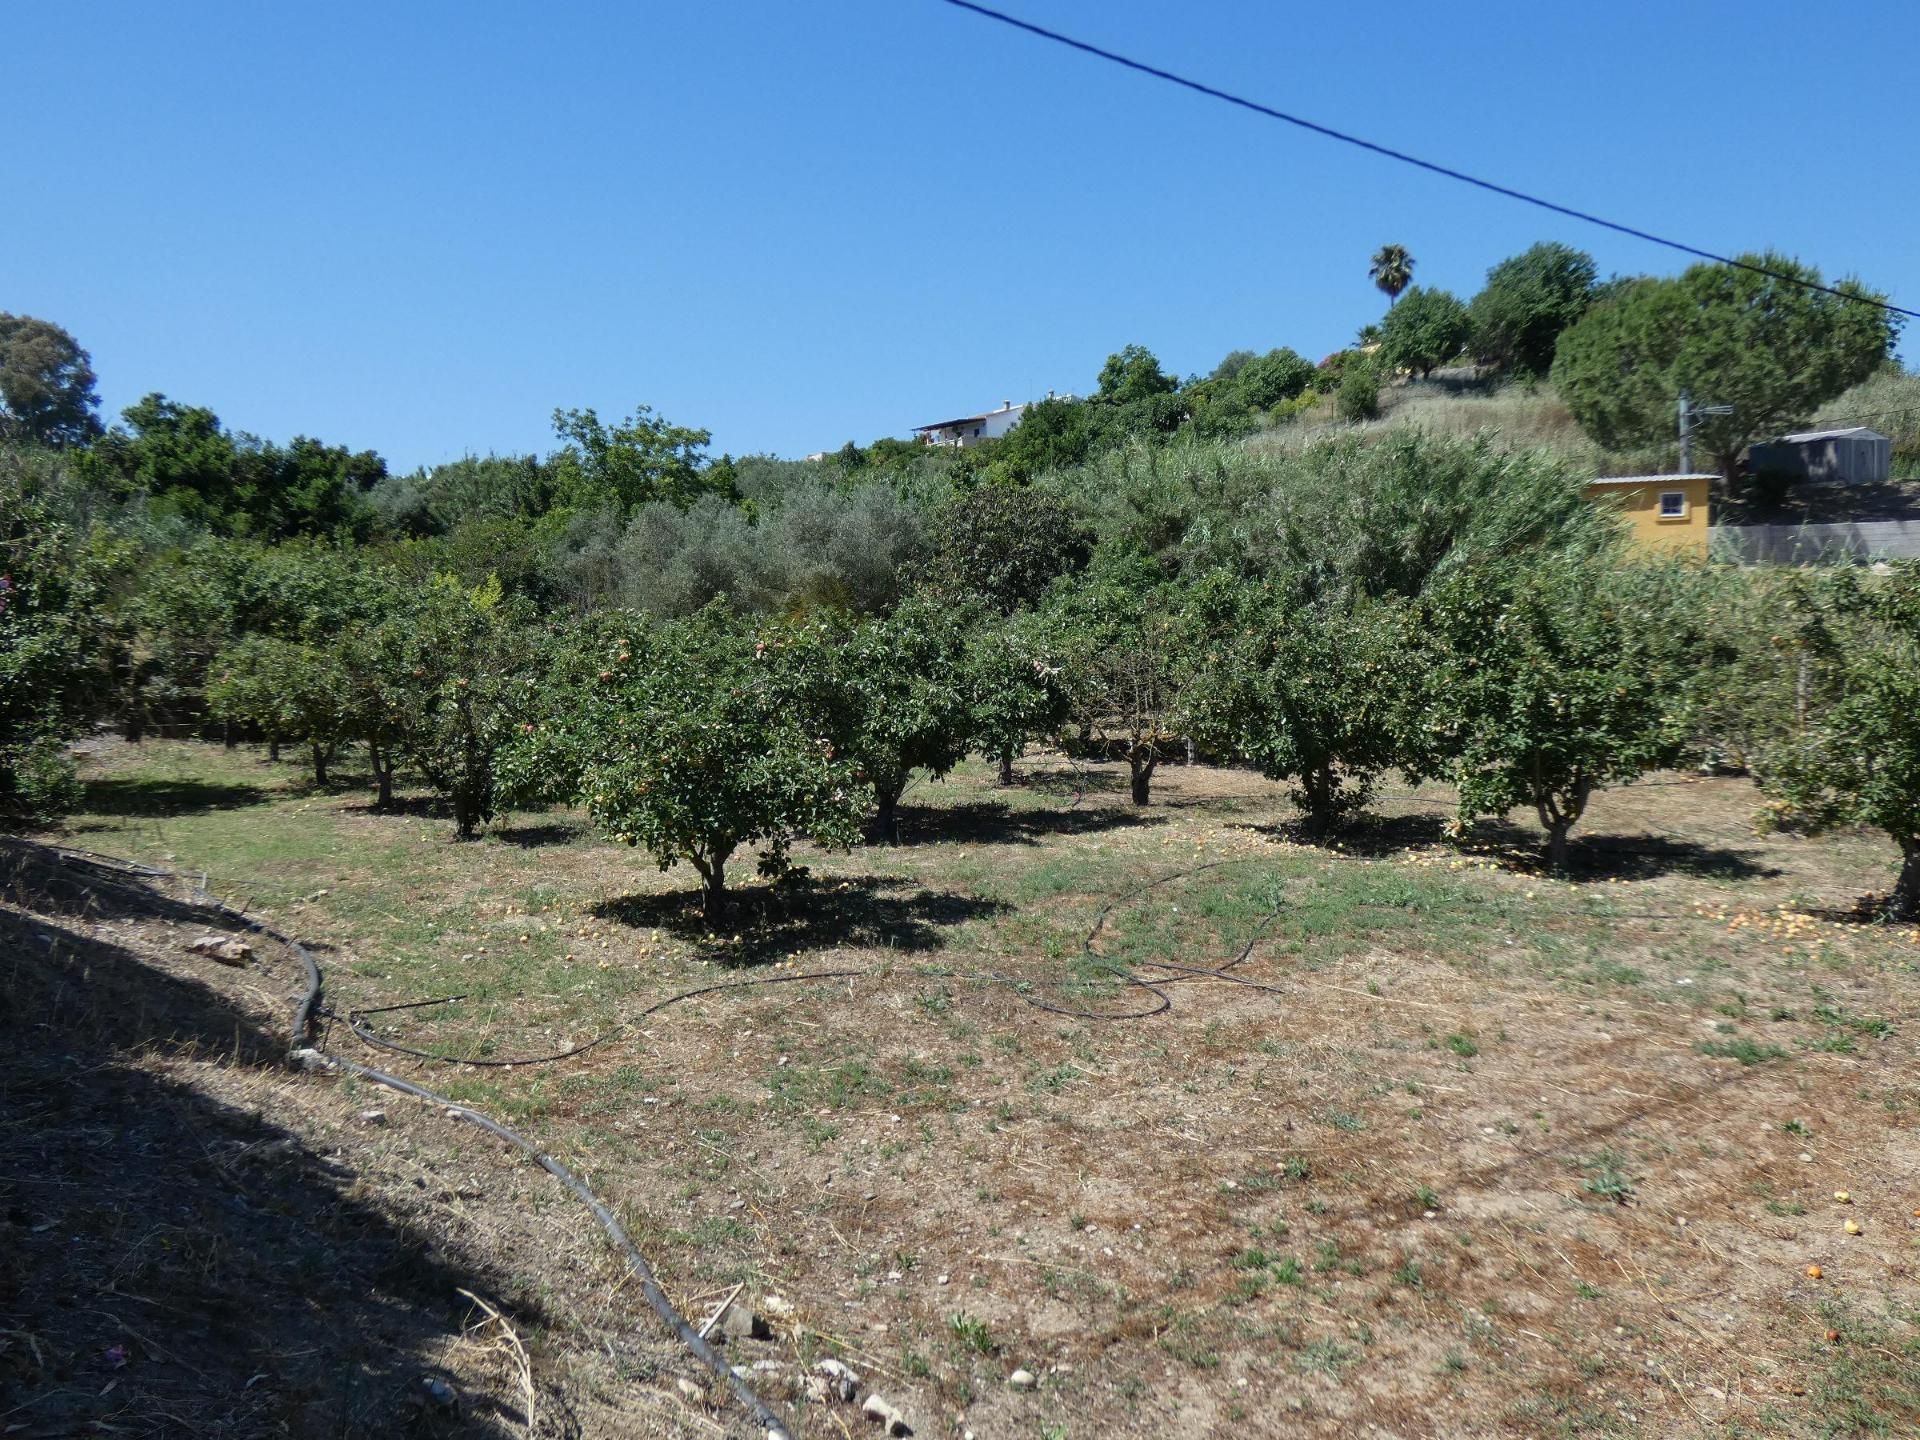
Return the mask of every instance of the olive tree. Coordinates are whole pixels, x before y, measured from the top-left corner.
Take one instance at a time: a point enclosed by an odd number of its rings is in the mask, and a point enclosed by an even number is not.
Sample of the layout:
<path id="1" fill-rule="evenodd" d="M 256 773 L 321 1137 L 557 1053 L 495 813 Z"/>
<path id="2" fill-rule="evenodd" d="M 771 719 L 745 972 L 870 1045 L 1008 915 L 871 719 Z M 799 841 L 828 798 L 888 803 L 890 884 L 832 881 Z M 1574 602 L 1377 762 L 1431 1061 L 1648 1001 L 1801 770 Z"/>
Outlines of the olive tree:
<path id="1" fill-rule="evenodd" d="M 1848 568 L 1797 580 L 1780 593 L 1781 611 L 1765 643 L 1774 667 L 1789 674 L 1796 704 L 1784 711 L 1778 735 L 1762 749 L 1757 775 L 1769 800 L 1765 822 L 1816 830 L 1856 824 L 1884 831 L 1900 848 L 1903 863 L 1886 908 L 1895 919 L 1920 919 L 1920 566 L 1904 561 L 1880 576 Z"/>
<path id="2" fill-rule="evenodd" d="M 1547 835 L 1547 860 L 1554 869 L 1565 865 L 1569 831 L 1583 817 L 1594 792 L 1681 761 L 1690 737 L 1688 678 L 1697 653 L 1698 573 L 1677 565 L 1571 564 L 1547 560 L 1519 570 L 1483 565 L 1454 575 L 1430 592 L 1423 607 L 1428 643 L 1424 746 L 1458 789 L 1463 817 L 1502 814 L 1521 805 L 1532 807 Z"/>

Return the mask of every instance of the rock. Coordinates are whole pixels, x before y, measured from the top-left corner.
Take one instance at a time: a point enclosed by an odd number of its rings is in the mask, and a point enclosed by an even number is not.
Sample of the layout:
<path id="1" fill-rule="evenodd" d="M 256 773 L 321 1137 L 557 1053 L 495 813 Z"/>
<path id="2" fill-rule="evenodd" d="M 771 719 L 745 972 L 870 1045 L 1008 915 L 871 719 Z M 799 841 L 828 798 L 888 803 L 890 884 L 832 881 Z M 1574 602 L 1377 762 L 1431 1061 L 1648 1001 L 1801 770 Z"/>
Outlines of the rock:
<path id="1" fill-rule="evenodd" d="M 385 1110 L 375 1109 L 370 1109 L 359 1113 L 357 1120 L 361 1125 L 378 1126 L 383 1126 L 387 1124 L 387 1116 Z"/>
<path id="2" fill-rule="evenodd" d="M 764 1319 L 747 1308 L 736 1303 L 730 1303 L 717 1322 L 716 1333 L 728 1340 L 762 1339 L 770 1338 L 771 1332 Z"/>
<path id="3" fill-rule="evenodd" d="M 792 1315 L 795 1310 L 794 1303 L 776 1294 L 768 1294 L 761 1299 L 761 1307 L 768 1315 L 777 1318 L 784 1318 Z"/>
<path id="4" fill-rule="evenodd" d="M 882 1426 L 888 1436 L 907 1436 L 913 1433 L 912 1428 L 900 1412 L 877 1394 L 870 1394 L 862 1407 L 865 1417 Z"/>
<path id="5" fill-rule="evenodd" d="M 251 960 L 254 952 L 251 946 L 232 938 L 208 934 L 191 942 L 187 947 L 190 952 L 210 958 L 222 963 L 238 967 L 247 965 Z"/>
<path id="6" fill-rule="evenodd" d="M 1025 1390 L 1031 1389 L 1037 1384 L 1036 1377 L 1029 1371 L 1023 1368 L 1014 1370 L 1008 1379 L 1008 1384 L 1016 1389 Z"/>
<path id="7" fill-rule="evenodd" d="M 816 1375 L 809 1378 L 819 1380 L 822 1386 L 833 1398 L 850 1403 L 856 1396 L 861 1376 L 837 1359 L 828 1358 L 818 1361 L 814 1367 Z"/>
<path id="8" fill-rule="evenodd" d="M 452 1409 L 456 1403 L 458 1397 L 453 1387 L 445 1380 L 436 1376 L 428 1376 L 423 1379 L 422 1389 L 426 1400 L 439 1409 Z"/>

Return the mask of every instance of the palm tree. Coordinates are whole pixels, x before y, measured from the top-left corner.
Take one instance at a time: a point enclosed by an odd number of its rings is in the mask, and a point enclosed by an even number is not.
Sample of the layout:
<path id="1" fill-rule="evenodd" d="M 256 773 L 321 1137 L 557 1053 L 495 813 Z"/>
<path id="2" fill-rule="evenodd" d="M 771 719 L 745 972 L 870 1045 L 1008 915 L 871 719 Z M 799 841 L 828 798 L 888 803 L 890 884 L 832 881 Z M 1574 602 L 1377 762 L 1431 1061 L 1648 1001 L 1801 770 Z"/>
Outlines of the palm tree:
<path id="1" fill-rule="evenodd" d="M 1390 307 L 1411 282 L 1415 261 L 1403 245 L 1389 244 L 1381 247 L 1372 257 L 1369 273 L 1378 289 L 1389 296 Z"/>

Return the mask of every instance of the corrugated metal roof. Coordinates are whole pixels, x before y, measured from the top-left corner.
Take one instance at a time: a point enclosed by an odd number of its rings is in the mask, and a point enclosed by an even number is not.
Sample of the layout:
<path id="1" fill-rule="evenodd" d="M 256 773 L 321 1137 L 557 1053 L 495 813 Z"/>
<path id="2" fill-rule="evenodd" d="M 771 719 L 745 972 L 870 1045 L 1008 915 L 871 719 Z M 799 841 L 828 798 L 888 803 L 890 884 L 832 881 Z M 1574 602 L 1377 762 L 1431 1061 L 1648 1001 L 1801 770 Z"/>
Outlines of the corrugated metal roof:
<path id="1" fill-rule="evenodd" d="M 1617 485 L 1661 483 L 1690 480 L 1713 480 L 1720 477 L 1709 473 L 1689 473 L 1685 474 L 1665 474 L 1613 477 L 1598 477 L 1587 483 L 1598 485 Z"/>
<path id="2" fill-rule="evenodd" d="M 1792 433 L 1782 436 L 1783 441 L 1793 443 L 1801 443 L 1838 438 L 1869 436 L 1878 439 L 1888 438 L 1878 432 L 1863 426 Z"/>

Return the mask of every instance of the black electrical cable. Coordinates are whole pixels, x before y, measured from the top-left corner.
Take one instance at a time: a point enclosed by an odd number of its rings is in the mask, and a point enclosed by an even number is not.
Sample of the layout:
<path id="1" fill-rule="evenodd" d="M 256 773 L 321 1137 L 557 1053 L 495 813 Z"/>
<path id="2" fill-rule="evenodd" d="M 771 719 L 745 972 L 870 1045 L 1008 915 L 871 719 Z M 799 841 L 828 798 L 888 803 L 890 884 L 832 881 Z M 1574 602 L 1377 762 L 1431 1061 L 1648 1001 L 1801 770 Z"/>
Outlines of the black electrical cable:
<path id="1" fill-rule="evenodd" d="M 1920 313 L 1882 300 L 1809 281 L 1613 221 L 1433 162 L 1307 119 L 1033 23 L 970 0 L 942 0 L 946 4 L 1136 72 L 1252 112 L 1479 189 L 1678 252 L 1910 318 L 1920 318 Z"/>

